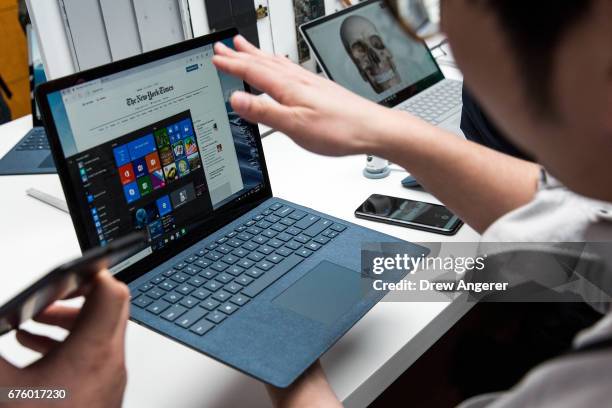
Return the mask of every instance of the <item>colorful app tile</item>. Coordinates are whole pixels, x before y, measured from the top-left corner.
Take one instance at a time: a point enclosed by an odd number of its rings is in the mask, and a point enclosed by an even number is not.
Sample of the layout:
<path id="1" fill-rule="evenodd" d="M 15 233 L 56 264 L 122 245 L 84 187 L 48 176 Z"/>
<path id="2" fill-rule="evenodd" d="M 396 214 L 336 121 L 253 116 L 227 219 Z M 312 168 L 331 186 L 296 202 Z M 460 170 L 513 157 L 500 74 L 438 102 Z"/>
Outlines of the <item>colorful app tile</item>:
<path id="1" fill-rule="evenodd" d="M 149 173 L 151 173 L 157 170 L 161 169 L 161 165 L 159 156 L 157 152 L 147 155 L 145 158 L 146 163 Z"/>
<path id="2" fill-rule="evenodd" d="M 132 164 L 134 168 L 134 172 L 137 178 L 141 177 L 148 174 L 148 172 L 146 162 L 144 158 L 140 158 L 133 161 Z"/>
<path id="3" fill-rule="evenodd" d="M 172 126 L 168 126 L 167 131 L 169 136 L 170 142 L 172 145 L 176 143 L 182 139 L 179 127 Z"/>
<path id="4" fill-rule="evenodd" d="M 136 160 L 156 151 L 156 147 L 153 135 L 150 134 L 143 137 L 137 139 L 129 143 L 128 147 L 131 160 Z"/>
<path id="5" fill-rule="evenodd" d="M 185 150 L 185 154 L 188 156 L 193 154 L 197 152 L 198 148 L 194 137 L 188 137 L 184 139 Z"/>
<path id="6" fill-rule="evenodd" d="M 176 209 L 188 203 L 196 198 L 196 195 L 193 183 L 187 185 L 174 191 L 170 194 L 170 198 L 173 206 Z"/>
<path id="7" fill-rule="evenodd" d="M 148 203 L 145 207 L 137 209 L 134 213 L 134 220 L 136 227 L 142 229 L 146 227 L 149 223 L 153 222 L 159 218 L 158 209 L 156 203 Z"/>
<path id="8" fill-rule="evenodd" d="M 161 161 L 161 165 L 164 166 L 168 165 L 174 162 L 174 155 L 171 147 L 169 146 L 167 147 L 161 148 L 159 152 Z"/>
<path id="9" fill-rule="evenodd" d="M 182 121 L 180 125 L 183 138 L 190 137 L 194 135 L 192 124 L 191 120 L 187 119 Z"/>
<path id="10" fill-rule="evenodd" d="M 183 177 L 189 174 L 190 170 L 188 161 L 186 159 L 182 159 L 178 161 L 177 160 L 176 164 L 178 172 L 180 177 Z"/>
<path id="11" fill-rule="evenodd" d="M 162 216 L 162 217 L 166 215 L 172 211 L 172 207 L 168 195 L 165 195 L 157 200 L 156 202 L 160 216 Z"/>
<path id="12" fill-rule="evenodd" d="M 139 199 L 140 195 L 137 183 L 135 181 L 124 186 L 124 192 L 127 203 L 129 204 Z"/>
<path id="13" fill-rule="evenodd" d="M 145 196 L 149 194 L 153 191 L 153 187 L 151 179 L 148 175 L 143 177 L 138 178 L 137 182 L 141 196 Z"/>
<path id="14" fill-rule="evenodd" d="M 185 147 L 182 141 L 180 141 L 172 145 L 173 153 L 176 159 L 179 159 L 185 157 Z"/>
<path id="15" fill-rule="evenodd" d="M 154 191 L 155 190 L 165 187 L 165 178 L 162 170 L 160 169 L 161 170 L 156 170 L 151 173 L 150 175 L 153 187 Z"/>
<path id="16" fill-rule="evenodd" d="M 175 162 L 163 168 L 166 179 L 167 182 L 170 183 L 178 179 L 178 174 Z"/>
<path id="17" fill-rule="evenodd" d="M 188 157 L 189 166 L 191 171 L 193 171 L 201 167 L 201 162 L 200 155 L 196 153 Z"/>
<path id="18" fill-rule="evenodd" d="M 130 159 L 128 147 L 125 145 L 123 145 L 113 149 L 113 153 L 116 163 L 117 167 L 120 167 L 130 162 Z"/>
<path id="19" fill-rule="evenodd" d="M 150 239 L 153 240 L 160 238 L 163 234 L 163 226 L 161 220 L 158 220 L 154 221 L 148 225 L 148 230 Z"/>
<path id="20" fill-rule="evenodd" d="M 158 147 L 159 148 L 165 147 L 170 145 L 170 142 L 167 130 L 166 128 L 161 128 L 163 129 L 159 129 L 154 132 L 154 136 Z"/>
<path id="21" fill-rule="evenodd" d="M 136 210 L 134 215 L 136 227 L 141 229 L 145 227 L 146 226 L 148 222 L 147 217 L 147 213 L 145 209 L 143 208 L 138 208 L 140 209 Z"/>
<path id="22" fill-rule="evenodd" d="M 129 183 L 134 182 L 136 179 L 132 164 L 130 163 L 129 163 L 119 168 L 118 170 L 122 184 L 125 185 Z"/>

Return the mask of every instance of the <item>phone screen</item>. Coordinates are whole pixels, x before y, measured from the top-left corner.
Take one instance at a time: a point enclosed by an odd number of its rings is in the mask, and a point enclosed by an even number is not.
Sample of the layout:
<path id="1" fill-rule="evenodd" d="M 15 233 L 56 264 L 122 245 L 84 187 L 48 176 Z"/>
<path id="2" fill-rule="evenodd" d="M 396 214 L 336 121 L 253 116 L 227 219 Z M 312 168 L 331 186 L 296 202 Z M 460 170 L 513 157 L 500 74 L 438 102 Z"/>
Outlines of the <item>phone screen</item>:
<path id="1" fill-rule="evenodd" d="M 452 213 L 445 206 L 428 203 L 381 195 L 371 195 L 356 211 L 356 215 L 374 219 L 385 220 L 408 226 L 423 227 L 429 230 L 436 230 L 446 232 L 451 232 L 457 229 L 462 223 L 460 219 Z"/>

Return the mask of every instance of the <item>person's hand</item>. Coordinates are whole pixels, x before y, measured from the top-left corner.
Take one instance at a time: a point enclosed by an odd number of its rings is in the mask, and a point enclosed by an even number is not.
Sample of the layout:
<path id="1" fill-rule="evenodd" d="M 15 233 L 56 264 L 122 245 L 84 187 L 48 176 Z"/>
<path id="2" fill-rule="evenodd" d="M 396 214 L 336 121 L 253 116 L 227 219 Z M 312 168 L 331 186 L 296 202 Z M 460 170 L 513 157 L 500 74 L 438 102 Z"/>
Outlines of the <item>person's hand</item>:
<path id="1" fill-rule="evenodd" d="M 252 122 L 262 123 L 289 135 L 300 145 L 313 152 L 329 155 L 341 155 L 365 153 L 369 152 L 372 137 L 377 133 L 376 126 L 384 126 L 386 109 L 372 102 L 354 94 L 334 83 L 302 68 L 286 58 L 270 55 L 258 49 L 242 37 L 238 36 L 234 39 L 235 51 L 221 43 L 216 44 L 213 62 L 218 69 L 240 78 L 271 96 L 274 100 L 266 99 L 242 92 L 236 92 L 231 98 L 232 107 L 239 115 Z"/>
<path id="2" fill-rule="evenodd" d="M 332 408 L 343 407 L 337 398 L 329 384 L 319 361 L 317 361 L 288 388 L 282 389 L 267 385 L 266 388 L 275 407 L 282 408 L 316 407 L 321 408 Z"/>
<path id="3" fill-rule="evenodd" d="M 15 367 L 0 357 L 0 386 L 12 388 L 26 387 L 56 389 L 66 389 L 67 398 L 52 406 L 85 407 L 89 408 L 104 407 L 120 407 L 127 379 L 124 361 L 124 345 L 125 331 L 129 310 L 129 292 L 126 286 L 113 278 L 107 271 L 98 274 L 85 295 L 85 303 L 81 309 L 53 304 L 34 319 L 38 322 L 61 327 L 71 332 L 62 343 L 44 336 L 35 335 L 23 330 L 17 330 L 17 339 L 22 345 L 44 355 L 37 361 L 23 370 Z"/>

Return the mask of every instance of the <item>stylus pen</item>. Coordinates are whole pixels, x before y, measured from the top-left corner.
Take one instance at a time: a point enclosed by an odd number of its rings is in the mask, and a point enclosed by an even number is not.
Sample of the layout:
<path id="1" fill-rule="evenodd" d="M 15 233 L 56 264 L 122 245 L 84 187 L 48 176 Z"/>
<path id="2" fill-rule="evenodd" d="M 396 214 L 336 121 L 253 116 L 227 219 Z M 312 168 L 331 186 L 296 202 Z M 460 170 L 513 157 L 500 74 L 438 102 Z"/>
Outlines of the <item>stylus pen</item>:
<path id="1" fill-rule="evenodd" d="M 33 188 L 29 188 L 26 192 L 27 195 L 56 208 L 69 214 L 69 211 L 66 202 L 62 199 L 41 191 L 37 189 Z"/>

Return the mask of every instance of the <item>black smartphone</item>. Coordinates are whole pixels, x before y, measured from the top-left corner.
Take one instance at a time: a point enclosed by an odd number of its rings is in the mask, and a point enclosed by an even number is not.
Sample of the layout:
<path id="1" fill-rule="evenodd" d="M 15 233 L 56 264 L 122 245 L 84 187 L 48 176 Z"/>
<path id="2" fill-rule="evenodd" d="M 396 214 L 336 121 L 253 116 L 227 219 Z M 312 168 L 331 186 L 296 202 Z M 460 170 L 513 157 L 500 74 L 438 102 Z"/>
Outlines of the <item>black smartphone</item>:
<path id="1" fill-rule="evenodd" d="M 369 197 L 355 212 L 355 217 L 382 222 L 445 235 L 455 235 L 463 223 L 457 216 L 451 213 L 445 206 L 382 195 L 374 194 Z"/>
<path id="2" fill-rule="evenodd" d="M 28 321 L 55 301 L 63 298 L 70 294 L 93 277 L 101 270 L 111 268 L 137 253 L 139 251 L 146 247 L 146 235 L 137 232 L 110 242 L 107 246 L 95 248 L 84 253 L 82 257 L 59 266 L 0 307 L 0 336 L 18 327 L 22 323 Z"/>

